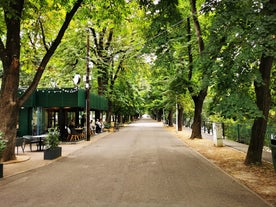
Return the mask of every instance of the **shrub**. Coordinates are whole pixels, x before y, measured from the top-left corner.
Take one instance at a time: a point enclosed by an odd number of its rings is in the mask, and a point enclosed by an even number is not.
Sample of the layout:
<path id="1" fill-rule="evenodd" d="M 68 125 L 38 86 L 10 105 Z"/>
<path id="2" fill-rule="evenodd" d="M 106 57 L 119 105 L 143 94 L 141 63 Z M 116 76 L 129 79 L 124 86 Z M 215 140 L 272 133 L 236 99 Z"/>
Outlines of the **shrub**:
<path id="1" fill-rule="evenodd" d="M 0 161 L 2 158 L 2 154 L 6 146 L 6 142 L 3 138 L 3 134 L 4 133 L 0 132 Z"/>
<path id="2" fill-rule="evenodd" d="M 45 144 L 47 149 L 52 149 L 58 146 L 60 141 L 59 140 L 60 133 L 57 128 L 51 128 L 49 131 L 49 132 L 46 138 L 45 139 Z"/>

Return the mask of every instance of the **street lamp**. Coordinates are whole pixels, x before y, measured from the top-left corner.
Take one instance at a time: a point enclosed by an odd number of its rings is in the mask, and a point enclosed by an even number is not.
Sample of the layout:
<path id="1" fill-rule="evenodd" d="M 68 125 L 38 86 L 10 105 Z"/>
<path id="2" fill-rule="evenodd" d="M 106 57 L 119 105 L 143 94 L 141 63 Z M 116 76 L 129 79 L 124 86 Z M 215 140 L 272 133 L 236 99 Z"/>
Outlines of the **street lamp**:
<path id="1" fill-rule="evenodd" d="M 73 79 L 73 81 L 76 86 L 80 83 L 81 77 L 79 74 L 76 74 Z"/>
<path id="2" fill-rule="evenodd" d="M 90 32 L 88 29 L 87 40 L 87 53 L 86 70 L 86 79 L 85 83 L 86 95 L 86 140 L 89 141 L 90 141 L 90 107 L 90 85 L 89 81 L 90 69 L 90 34 L 89 36 Z"/>
<path id="3" fill-rule="evenodd" d="M 89 32 L 90 32 L 88 29 L 87 40 L 87 45 L 86 68 L 86 74 L 84 78 L 85 84 L 85 103 L 86 121 L 86 132 L 85 136 L 87 141 L 90 141 L 90 103 L 90 79 L 91 81 L 90 72 L 90 40 L 89 42 L 90 37 Z M 73 80 L 76 86 L 77 85 L 80 83 L 81 77 L 79 74 L 76 74 L 73 79 Z"/>

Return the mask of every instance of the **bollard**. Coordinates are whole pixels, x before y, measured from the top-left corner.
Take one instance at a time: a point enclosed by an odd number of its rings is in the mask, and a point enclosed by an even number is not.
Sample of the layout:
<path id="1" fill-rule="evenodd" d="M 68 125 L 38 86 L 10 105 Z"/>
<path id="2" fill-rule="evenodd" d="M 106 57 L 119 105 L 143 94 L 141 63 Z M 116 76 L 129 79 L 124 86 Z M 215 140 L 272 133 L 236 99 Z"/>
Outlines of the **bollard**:
<path id="1" fill-rule="evenodd" d="M 218 147 L 223 147 L 223 139 L 222 124 L 220 123 L 215 123 L 215 122 L 212 124 L 213 128 L 213 137 L 214 145 Z"/>

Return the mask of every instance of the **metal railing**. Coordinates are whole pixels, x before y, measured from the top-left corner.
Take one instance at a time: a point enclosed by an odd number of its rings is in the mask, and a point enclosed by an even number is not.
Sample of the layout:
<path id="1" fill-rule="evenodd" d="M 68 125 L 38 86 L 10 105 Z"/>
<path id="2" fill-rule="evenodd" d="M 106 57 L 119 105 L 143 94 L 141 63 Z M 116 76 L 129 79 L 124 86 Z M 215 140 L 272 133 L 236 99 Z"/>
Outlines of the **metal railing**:
<path id="1" fill-rule="evenodd" d="M 250 143 L 252 125 L 248 124 L 225 124 L 224 122 L 222 126 L 223 130 L 223 137 L 231 140 L 246 144 Z M 276 139 L 276 126 L 267 126 L 267 128 L 264 142 L 264 146 L 270 147 L 271 138 L 272 139 Z M 207 121 L 203 121 L 202 125 L 202 129 L 204 133 L 213 134 L 212 123 L 213 122 Z"/>

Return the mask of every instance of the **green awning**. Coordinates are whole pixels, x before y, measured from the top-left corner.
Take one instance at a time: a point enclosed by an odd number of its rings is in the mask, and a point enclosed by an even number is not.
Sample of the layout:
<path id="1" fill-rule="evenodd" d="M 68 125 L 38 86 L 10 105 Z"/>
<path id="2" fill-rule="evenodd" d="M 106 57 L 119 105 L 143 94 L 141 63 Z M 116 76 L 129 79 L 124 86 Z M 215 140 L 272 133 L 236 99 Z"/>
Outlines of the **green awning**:
<path id="1" fill-rule="evenodd" d="M 85 94 L 85 90 L 83 89 L 71 88 L 51 89 L 47 88 L 48 89 L 37 89 L 35 93 L 30 97 L 24 105 L 24 107 L 43 107 L 47 108 L 56 107 L 75 107 L 84 108 L 86 103 Z M 90 93 L 90 106 L 91 110 L 101 110 L 105 111 L 108 110 L 108 102 L 106 98 L 95 94 Z"/>
<path id="2" fill-rule="evenodd" d="M 83 107 L 82 99 L 83 100 L 84 99 L 82 96 L 82 91 L 73 88 L 71 89 L 38 89 L 36 92 L 36 106 L 45 107 L 50 107 L 48 108 L 55 107 Z"/>
<path id="3" fill-rule="evenodd" d="M 90 92 L 90 108 L 95 109 L 104 110 L 102 111 L 107 111 L 108 109 L 108 102 L 106 98 L 105 97 L 94 94 L 91 94 Z"/>
<path id="4" fill-rule="evenodd" d="M 31 95 L 24 104 L 23 106 L 26 107 L 33 107 L 37 104 L 36 103 L 35 93 L 31 94 Z M 19 89 L 18 91 L 18 95 L 21 96 L 24 92 L 24 90 L 23 89 Z"/>

